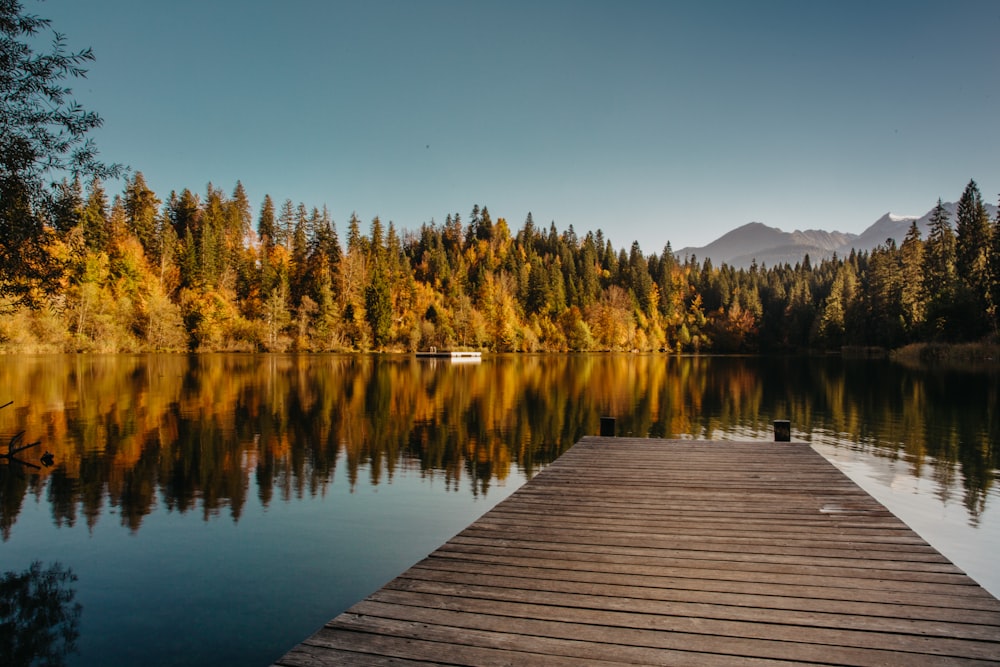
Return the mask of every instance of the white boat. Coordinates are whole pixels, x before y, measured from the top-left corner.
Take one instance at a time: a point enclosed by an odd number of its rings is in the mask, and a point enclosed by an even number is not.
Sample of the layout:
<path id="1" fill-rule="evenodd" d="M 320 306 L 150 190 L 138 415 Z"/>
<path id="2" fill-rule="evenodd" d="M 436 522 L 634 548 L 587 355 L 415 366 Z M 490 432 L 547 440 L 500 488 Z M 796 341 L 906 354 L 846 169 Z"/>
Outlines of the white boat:
<path id="1" fill-rule="evenodd" d="M 439 350 L 432 348 L 428 351 L 419 351 L 415 353 L 418 358 L 434 358 L 449 359 L 453 361 L 480 361 L 483 353 L 476 351 L 459 351 Z"/>

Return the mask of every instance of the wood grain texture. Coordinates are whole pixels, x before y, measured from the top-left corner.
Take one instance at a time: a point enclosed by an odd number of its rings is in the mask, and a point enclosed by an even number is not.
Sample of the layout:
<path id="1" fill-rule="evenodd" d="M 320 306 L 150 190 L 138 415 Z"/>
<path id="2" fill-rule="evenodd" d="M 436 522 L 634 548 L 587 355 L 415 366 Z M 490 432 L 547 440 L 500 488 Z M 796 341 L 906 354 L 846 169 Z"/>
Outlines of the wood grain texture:
<path id="1" fill-rule="evenodd" d="M 585 437 L 530 482 L 408 571 L 333 620 L 274 664 L 288 667 L 324 665 L 783 665 L 983 665 L 1000 663 L 1000 603 L 810 447 L 802 443 L 720 442 Z"/>

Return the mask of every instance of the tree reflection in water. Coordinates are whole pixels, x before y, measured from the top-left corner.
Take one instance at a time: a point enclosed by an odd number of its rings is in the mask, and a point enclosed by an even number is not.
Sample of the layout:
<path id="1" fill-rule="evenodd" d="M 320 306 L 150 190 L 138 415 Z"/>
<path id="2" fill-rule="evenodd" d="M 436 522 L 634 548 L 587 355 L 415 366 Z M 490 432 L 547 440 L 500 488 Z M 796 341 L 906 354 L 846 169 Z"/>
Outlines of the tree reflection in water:
<path id="1" fill-rule="evenodd" d="M 6 667 L 27 667 L 31 665 L 54 667 L 66 664 L 67 655 L 75 652 L 82 606 L 74 602 L 75 590 L 72 585 L 78 579 L 71 570 L 56 562 L 43 569 L 41 562 L 35 560 L 27 570 L 21 572 L 9 571 L 0 576 L 0 663 Z"/>
<path id="2" fill-rule="evenodd" d="M 55 355 L 0 361 L 0 386 L 26 388 L 16 413 L 0 410 L 0 439 L 26 429 L 54 453 L 55 467 L 26 474 L 0 463 L 0 535 L 7 540 L 26 496 L 46 497 L 57 525 L 93 524 L 112 509 L 126 527 L 136 531 L 156 506 L 177 512 L 200 511 L 207 518 L 227 511 L 236 522 L 254 492 L 262 504 L 324 493 L 338 467 L 353 489 L 365 474 L 373 486 L 390 480 L 400 467 L 442 479 L 450 491 L 469 479 L 474 494 L 486 493 L 493 482 L 504 480 L 514 466 L 529 477 L 586 433 L 597 433 L 600 416 L 616 416 L 620 435 L 717 438 L 767 437 L 774 418 L 791 419 L 797 437 L 828 437 L 909 463 L 915 475 L 935 479 L 943 495 L 959 493 L 973 523 L 983 512 L 1000 459 L 1000 401 L 996 376 L 907 369 L 887 362 L 816 359 L 721 358 L 615 354 L 498 356 L 468 366 L 426 362 L 401 355 L 212 355 Z"/>

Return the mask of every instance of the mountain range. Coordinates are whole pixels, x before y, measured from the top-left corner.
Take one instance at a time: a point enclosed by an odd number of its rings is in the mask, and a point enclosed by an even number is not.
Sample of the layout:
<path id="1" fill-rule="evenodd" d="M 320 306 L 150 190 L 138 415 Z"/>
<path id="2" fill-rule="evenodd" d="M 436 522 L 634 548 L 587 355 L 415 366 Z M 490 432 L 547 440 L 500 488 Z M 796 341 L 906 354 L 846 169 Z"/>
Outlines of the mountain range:
<path id="1" fill-rule="evenodd" d="M 737 268 L 748 268 L 754 261 L 759 266 L 773 266 L 786 263 L 793 265 L 802 261 L 808 255 L 812 264 L 831 257 L 835 253 L 843 258 L 853 250 L 860 252 L 869 251 L 893 238 L 898 247 L 915 219 L 922 238 L 927 239 L 932 209 L 922 216 L 905 216 L 887 213 L 878 219 L 860 234 L 819 230 L 810 230 L 789 232 L 757 222 L 747 223 L 727 233 L 705 246 L 683 248 L 674 252 L 681 261 L 692 255 L 699 261 L 709 258 L 716 267 L 724 263 Z M 953 230 L 955 225 L 956 203 L 944 203 L 944 207 L 949 214 Z M 997 207 L 986 203 L 986 209 L 991 220 L 996 219 Z"/>

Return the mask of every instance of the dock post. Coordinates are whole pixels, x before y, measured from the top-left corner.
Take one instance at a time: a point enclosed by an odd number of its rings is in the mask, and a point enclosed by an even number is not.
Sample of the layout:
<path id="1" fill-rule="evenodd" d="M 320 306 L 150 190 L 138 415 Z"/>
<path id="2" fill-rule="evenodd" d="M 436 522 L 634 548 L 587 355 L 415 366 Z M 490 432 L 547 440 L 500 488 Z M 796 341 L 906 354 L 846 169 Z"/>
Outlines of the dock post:
<path id="1" fill-rule="evenodd" d="M 615 419 L 610 417 L 600 417 L 600 437 L 615 437 Z"/>
<path id="2" fill-rule="evenodd" d="M 774 442 L 791 442 L 791 429 L 789 420 L 774 420 Z"/>

